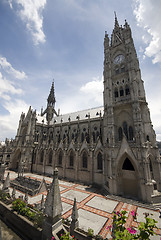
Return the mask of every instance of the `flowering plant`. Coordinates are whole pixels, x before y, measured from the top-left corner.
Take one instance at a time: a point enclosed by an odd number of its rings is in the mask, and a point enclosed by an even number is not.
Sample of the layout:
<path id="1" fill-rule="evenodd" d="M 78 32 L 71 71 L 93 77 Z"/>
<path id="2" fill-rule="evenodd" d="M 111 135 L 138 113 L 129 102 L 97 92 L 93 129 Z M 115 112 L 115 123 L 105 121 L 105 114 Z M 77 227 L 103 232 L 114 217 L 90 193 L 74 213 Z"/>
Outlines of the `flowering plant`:
<path id="1" fill-rule="evenodd" d="M 154 232 L 154 228 L 158 229 L 157 228 L 156 223 L 158 222 L 148 216 L 150 215 L 149 214 L 145 214 L 145 222 L 141 222 L 138 227 L 137 229 L 130 227 L 126 228 L 125 225 L 127 218 L 126 214 L 128 213 L 125 211 L 118 211 L 113 213 L 113 225 L 108 227 L 110 230 L 112 227 L 112 237 L 117 240 L 121 240 L 119 239 L 126 240 L 137 239 L 141 240 L 145 240 L 145 239 L 149 240 L 151 238 L 149 237 L 157 234 Z M 133 219 L 136 219 L 136 213 L 135 211 L 131 211 L 131 215 L 133 216 Z"/>

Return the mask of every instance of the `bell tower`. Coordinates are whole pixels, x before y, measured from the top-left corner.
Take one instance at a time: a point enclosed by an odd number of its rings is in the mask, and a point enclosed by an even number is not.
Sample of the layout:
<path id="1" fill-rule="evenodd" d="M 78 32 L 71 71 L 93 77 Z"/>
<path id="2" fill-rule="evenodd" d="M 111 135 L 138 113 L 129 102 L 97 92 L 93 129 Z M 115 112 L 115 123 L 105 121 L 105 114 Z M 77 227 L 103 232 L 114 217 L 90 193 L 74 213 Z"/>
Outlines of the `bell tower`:
<path id="1" fill-rule="evenodd" d="M 105 32 L 104 45 L 104 144 L 106 145 L 107 171 L 107 181 L 108 191 L 113 193 L 132 196 L 138 198 L 137 187 L 142 200 L 148 200 L 153 192 L 155 183 L 155 188 L 160 189 L 160 172 L 158 171 L 156 166 L 160 167 L 159 162 L 160 160 L 158 150 L 156 146 L 156 137 L 151 123 L 150 114 L 146 100 L 144 87 L 139 66 L 139 62 L 137 56 L 130 27 L 126 20 L 124 26 L 120 26 L 115 12 L 115 22 L 113 31 L 110 40 L 107 32 Z M 149 191 L 148 196 L 145 196 L 145 189 L 148 185 Z M 133 188 L 135 193 L 130 192 L 130 188 Z M 130 180 L 131 171 L 133 171 L 133 176 Z M 151 170 L 156 173 L 151 176 Z"/>

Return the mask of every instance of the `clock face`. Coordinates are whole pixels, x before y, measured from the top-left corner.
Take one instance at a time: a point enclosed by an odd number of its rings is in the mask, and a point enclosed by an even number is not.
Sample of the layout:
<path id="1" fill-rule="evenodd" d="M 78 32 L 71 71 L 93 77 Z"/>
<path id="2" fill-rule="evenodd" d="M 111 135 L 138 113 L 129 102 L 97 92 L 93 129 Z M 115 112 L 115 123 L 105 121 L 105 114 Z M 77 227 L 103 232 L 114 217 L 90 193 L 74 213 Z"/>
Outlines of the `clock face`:
<path id="1" fill-rule="evenodd" d="M 124 60 L 124 56 L 120 54 L 121 55 L 119 55 L 114 58 L 114 62 L 115 64 L 119 64 Z"/>

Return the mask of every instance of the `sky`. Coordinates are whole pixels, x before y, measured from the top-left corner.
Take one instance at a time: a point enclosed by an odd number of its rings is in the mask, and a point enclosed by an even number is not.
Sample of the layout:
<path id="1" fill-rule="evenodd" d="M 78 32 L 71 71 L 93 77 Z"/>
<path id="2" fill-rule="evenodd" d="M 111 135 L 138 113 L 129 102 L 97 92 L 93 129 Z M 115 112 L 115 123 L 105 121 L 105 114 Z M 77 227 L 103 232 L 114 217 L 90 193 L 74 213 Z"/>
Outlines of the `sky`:
<path id="1" fill-rule="evenodd" d="M 105 30 L 110 36 L 114 26 L 114 11 L 116 11 L 119 24 L 123 25 L 126 19 L 132 30 L 132 34 L 140 64 L 142 78 L 144 83 L 148 105 L 150 109 L 152 123 L 157 136 L 157 140 L 161 140 L 161 49 L 161 19 L 160 14 L 161 4 L 161 0 L 50 0 L 1 0 L 0 3 L 0 142 L 7 138 L 14 138 L 16 134 L 21 112 L 27 113 L 30 106 L 39 113 L 42 107 L 45 108 L 47 103 L 47 99 L 53 79 L 55 84 L 56 108 L 63 114 L 99 106 L 103 105 L 103 45 Z"/>

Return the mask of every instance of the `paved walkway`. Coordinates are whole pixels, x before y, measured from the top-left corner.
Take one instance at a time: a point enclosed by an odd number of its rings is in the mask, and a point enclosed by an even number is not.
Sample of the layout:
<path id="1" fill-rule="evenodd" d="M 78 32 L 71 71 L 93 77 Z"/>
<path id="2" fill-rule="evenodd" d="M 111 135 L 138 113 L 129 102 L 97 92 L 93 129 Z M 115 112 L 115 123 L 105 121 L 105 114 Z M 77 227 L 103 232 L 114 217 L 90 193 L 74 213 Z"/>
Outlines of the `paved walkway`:
<path id="1" fill-rule="evenodd" d="M 144 212 L 154 215 L 152 217 L 157 221 L 158 221 L 157 225 L 159 229 L 155 231 L 158 235 L 150 238 L 156 240 L 161 240 L 161 220 L 159 217 L 159 211 L 151 209 L 144 207 L 137 206 L 133 204 L 117 200 L 110 199 L 98 193 L 97 189 L 92 188 L 88 186 L 77 184 L 70 182 L 60 180 L 59 182 L 61 194 L 62 203 L 63 207 L 63 212 L 62 214 L 64 219 L 71 219 L 72 208 L 75 197 L 76 198 L 78 210 L 79 218 L 79 227 L 84 230 L 88 232 L 88 228 L 92 228 L 94 230 L 94 234 L 100 234 L 104 238 L 111 239 L 111 231 L 107 227 L 111 225 L 112 221 L 112 211 L 118 211 L 125 210 L 128 212 L 128 216 L 127 220 L 126 227 L 131 227 L 129 226 L 137 227 L 140 221 L 144 221 Z M 33 204 L 41 202 L 42 194 L 46 196 L 46 191 L 33 197 L 29 195 L 29 203 Z M 26 172 L 25 176 L 42 181 L 43 176 L 35 174 L 27 173 Z M 133 221 L 133 217 L 130 213 L 133 209 L 137 214 L 137 221 Z M 10 171 L 10 178 L 13 179 L 17 177 L 17 173 Z M 48 177 L 44 177 L 47 183 L 52 183 L 52 178 Z M 21 191 L 16 191 L 16 197 L 24 195 Z M 10 188 L 10 192 L 12 192 L 12 188 Z M 7 171 L 5 175 L 7 175 Z"/>

